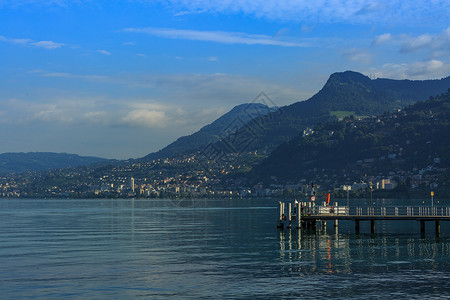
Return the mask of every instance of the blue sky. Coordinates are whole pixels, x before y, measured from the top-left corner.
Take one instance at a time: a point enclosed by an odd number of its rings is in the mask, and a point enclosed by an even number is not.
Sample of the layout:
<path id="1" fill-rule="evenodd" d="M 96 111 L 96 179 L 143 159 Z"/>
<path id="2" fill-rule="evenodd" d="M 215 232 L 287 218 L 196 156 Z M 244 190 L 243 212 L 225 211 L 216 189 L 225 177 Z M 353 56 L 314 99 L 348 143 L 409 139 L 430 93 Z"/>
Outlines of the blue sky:
<path id="1" fill-rule="evenodd" d="M 40 151 L 63 152 L 122 159 L 140 157 L 160 149 L 180 136 L 190 134 L 211 122 L 236 105 L 252 101 L 260 92 L 264 92 L 279 106 L 307 99 L 321 88 L 331 73 L 353 69 L 374 78 L 417 79 L 442 78 L 450 75 L 450 2 L 430 0 L 403 1 L 335 0 L 331 1 L 255 0 L 194 0 L 123 0 L 0 0 L 0 153 Z"/>

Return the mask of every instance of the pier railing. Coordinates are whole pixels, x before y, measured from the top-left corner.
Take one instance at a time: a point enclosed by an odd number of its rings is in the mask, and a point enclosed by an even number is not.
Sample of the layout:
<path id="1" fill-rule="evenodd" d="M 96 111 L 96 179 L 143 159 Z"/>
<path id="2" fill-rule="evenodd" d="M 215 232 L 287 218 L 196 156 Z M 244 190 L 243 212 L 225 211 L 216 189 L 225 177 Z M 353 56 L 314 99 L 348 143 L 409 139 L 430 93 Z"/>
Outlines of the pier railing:
<path id="1" fill-rule="evenodd" d="M 416 207 L 412 206 L 404 206 L 386 207 L 350 207 L 348 211 L 349 215 L 364 216 L 450 216 L 450 207 L 442 207 L 420 206 Z"/>
<path id="2" fill-rule="evenodd" d="M 396 206 L 388 207 L 384 206 L 380 207 L 349 207 L 345 206 L 337 207 L 331 207 L 316 206 L 312 207 L 308 207 L 302 208 L 303 214 L 310 215 L 328 215 L 333 214 L 337 215 L 360 216 L 433 216 L 446 216 L 450 217 L 450 207 L 414 206 Z"/>

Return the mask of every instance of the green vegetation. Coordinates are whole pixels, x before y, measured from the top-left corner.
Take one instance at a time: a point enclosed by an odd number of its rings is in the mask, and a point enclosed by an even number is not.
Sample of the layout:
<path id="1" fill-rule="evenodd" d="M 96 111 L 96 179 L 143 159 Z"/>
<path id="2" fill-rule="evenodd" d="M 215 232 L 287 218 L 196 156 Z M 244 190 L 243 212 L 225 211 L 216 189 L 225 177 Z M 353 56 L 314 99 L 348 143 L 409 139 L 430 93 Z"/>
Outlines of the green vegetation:
<path id="1" fill-rule="evenodd" d="M 340 120 L 346 117 L 350 117 L 351 115 L 355 115 L 355 111 L 330 111 L 330 115 L 335 117 Z"/>
<path id="2" fill-rule="evenodd" d="M 250 176 L 254 182 L 262 181 L 267 184 L 281 182 L 299 182 L 300 180 L 315 181 L 330 187 L 345 183 L 349 183 L 376 176 L 393 177 L 399 184 L 398 188 L 425 185 L 436 184 L 441 189 L 450 189 L 448 178 L 450 173 L 450 88 L 448 93 L 433 97 L 426 101 L 420 101 L 404 109 L 393 112 L 387 112 L 378 117 L 363 118 L 347 117 L 341 121 L 318 124 L 314 129 L 314 134 L 306 136 L 299 135 L 292 140 L 277 147 L 267 159 L 253 169 Z"/>

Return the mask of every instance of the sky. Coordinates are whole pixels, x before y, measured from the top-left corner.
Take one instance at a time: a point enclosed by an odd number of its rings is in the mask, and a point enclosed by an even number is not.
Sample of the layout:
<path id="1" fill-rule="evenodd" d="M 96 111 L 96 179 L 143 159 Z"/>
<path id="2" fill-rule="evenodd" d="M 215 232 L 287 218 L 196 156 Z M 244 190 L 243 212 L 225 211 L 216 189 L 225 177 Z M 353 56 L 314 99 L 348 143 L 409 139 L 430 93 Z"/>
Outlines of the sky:
<path id="1" fill-rule="evenodd" d="M 372 0 L 123 0 L 0 0 L 0 152 L 61 152 L 118 159 L 139 158 L 162 148 L 179 137 L 193 133 L 239 104 L 257 101 L 261 91 L 268 96 L 267 104 L 282 106 L 307 99 L 320 90 L 332 73 L 353 70 L 374 78 L 413 79 L 438 79 L 450 75 L 450 2 L 434 0 Z"/>

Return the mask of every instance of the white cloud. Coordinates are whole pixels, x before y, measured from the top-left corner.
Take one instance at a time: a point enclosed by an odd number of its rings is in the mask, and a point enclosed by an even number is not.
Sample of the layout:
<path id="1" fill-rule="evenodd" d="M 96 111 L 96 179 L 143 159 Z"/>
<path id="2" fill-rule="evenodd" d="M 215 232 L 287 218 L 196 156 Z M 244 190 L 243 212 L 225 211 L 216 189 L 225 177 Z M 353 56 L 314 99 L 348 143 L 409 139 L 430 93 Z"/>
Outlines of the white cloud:
<path id="1" fill-rule="evenodd" d="M 369 2 L 365 4 L 364 5 L 360 10 L 355 13 L 355 15 L 364 15 L 371 14 L 382 11 L 386 10 L 387 6 L 387 3 L 382 3 L 381 1 L 379 2 Z"/>
<path id="2" fill-rule="evenodd" d="M 372 55 L 364 49 L 353 48 L 351 49 L 345 50 L 342 55 L 344 57 L 353 62 L 361 63 L 364 64 L 368 64 L 372 62 Z"/>
<path id="3" fill-rule="evenodd" d="M 65 46 L 65 44 L 51 41 L 35 41 L 31 39 L 24 38 L 20 39 L 14 38 L 7 38 L 3 36 L 0 36 L 0 41 L 6 42 L 12 44 L 17 44 L 34 46 L 36 47 L 48 49 L 54 49 L 59 48 Z"/>
<path id="4" fill-rule="evenodd" d="M 89 81 L 100 82 L 111 82 L 114 80 L 110 77 L 101 75 L 82 75 L 69 73 L 61 72 L 51 72 L 44 70 L 34 70 L 29 72 L 29 73 L 33 74 L 37 74 L 43 77 L 65 78 L 68 79 L 80 79 Z"/>
<path id="5" fill-rule="evenodd" d="M 123 30 L 126 32 L 143 33 L 148 35 L 166 38 L 213 42 L 227 44 L 263 45 L 270 46 L 295 47 L 306 47 L 311 45 L 308 43 L 301 43 L 275 39 L 273 37 L 266 35 L 249 34 L 238 32 L 210 31 L 189 30 L 169 28 L 156 28 L 148 27 L 146 28 L 127 28 Z"/>
<path id="6" fill-rule="evenodd" d="M 431 61 L 421 62 L 417 62 L 413 64 L 411 64 L 407 72 L 407 73 L 410 77 L 423 76 L 427 76 L 430 74 L 434 74 L 444 70 L 445 69 L 445 65 L 442 61 L 436 60 L 429 60 Z M 447 65 L 447 69 L 448 71 L 448 67 Z M 447 73 L 447 71 L 444 72 Z"/>
<path id="7" fill-rule="evenodd" d="M 31 45 L 42 48 L 49 49 L 54 49 L 59 48 L 65 45 L 62 43 L 58 43 L 51 41 L 40 41 L 38 42 L 34 42 L 30 43 Z"/>
<path id="8" fill-rule="evenodd" d="M 385 64 L 379 69 L 372 69 L 363 73 L 369 74 L 373 77 L 382 78 L 403 79 L 407 79 L 422 80 L 433 78 L 437 79 L 445 77 L 450 73 L 450 64 L 439 60 L 432 59 L 432 60 L 410 63 L 411 64 L 403 63 L 404 64 L 390 63 Z"/>
<path id="9" fill-rule="evenodd" d="M 3 36 L 0 36 L 0 41 L 7 42 L 13 44 L 27 44 L 31 42 L 33 41 L 30 39 L 15 39 L 7 38 Z"/>
<path id="10" fill-rule="evenodd" d="M 401 46 L 401 51 L 404 52 L 410 52 L 418 50 L 422 48 L 428 48 L 435 47 L 436 45 L 436 36 L 433 36 L 429 34 L 422 34 L 424 35 L 416 36 L 417 37 L 406 36 L 406 35 L 402 37 Z"/>
<path id="11" fill-rule="evenodd" d="M 6 101 L 3 101 L 4 111 L 7 112 L 8 118 L 2 122 L 25 124 L 32 122 L 59 124 L 89 125 L 114 126 L 134 126 L 151 128 L 169 126 L 171 121 L 173 123 L 181 112 L 170 106 L 148 100 L 136 100 L 122 101 L 113 99 L 95 98 L 89 97 L 87 98 L 59 98 L 43 100 L 39 102 L 32 102 L 15 99 Z"/>
<path id="12" fill-rule="evenodd" d="M 61 80 L 85 80 L 95 84 L 109 85 L 114 88 L 118 85 L 122 85 L 137 91 L 141 91 L 143 95 L 153 94 L 157 96 L 152 99 L 139 98 L 139 96 L 132 98 L 124 96 L 113 98 L 100 95 L 95 97 L 87 95 L 83 92 L 71 91 L 48 93 L 46 97 L 36 95 L 28 101 L 7 101 L 2 109 L 9 118 L 1 121 L 12 123 L 22 123 L 37 122 L 75 124 L 86 126 L 93 124 L 97 124 L 102 127 L 118 126 L 123 127 L 156 128 L 166 127 L 181 130 L 178 126 L 184 126 L 183 131 L 191 128 L 197 130 L 220 115 L 209 114 L 203 115 L 198 112 L 218 107 L 228 109 L 236 105 L 252 101 L 256 95 L 263 91 L 268 94 L 277 107 L 307 98 L 311 94 L 305 95 L 305 91 L 296 89 L 290 86 L 262 79 L 229 74 L 186 74 L 164 75 L 139 75 L 127 74 L 122 77 L 110 77 L 95 75 L 83 75 L 36 70 L 28 73 L 46 77 L 49 81 L 53 78 Z"/>
<path id="13" fill-rule="evenodd" d="M 151 110 L 145 109 L 141 109 L 137 110 L 133 110 L 127 113 L 122 119 L 123 122 L 130 125 L 135 126 L 135 125 L 152 128 L 153 127 L 165 127 L 167 124 L 168 118 L 164 111 Z"/>
<path id="14" fill-rule="evenodd" d="M 401 35 L 394 35 L 387 33 L 375 37 L 372 43 L 373 46 L 378 46 L 378 45 L 391 43 L 398 46 L 400 51 L 405 53 L 414 52 L 422 49 L 434 51 L 450 50 L 450 26 L 440 33 L 436 34 L 423 34 L 416 36 L 403 34 Z"/>
<path id="15" fill-rule="evenodd" d="M 97 52 L 105 55 L 111 55 L 111 53 L 105 50 L 97 50 Z"/>
<path id="16" fill-rule="evenodd" d="M 390 33 L 387 33 L 380 35 L 376 37 L 375 38 L 372 43 L 372 46 L 377 46 L 392 41 L 392 35 Z"/>

